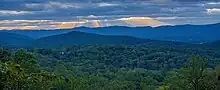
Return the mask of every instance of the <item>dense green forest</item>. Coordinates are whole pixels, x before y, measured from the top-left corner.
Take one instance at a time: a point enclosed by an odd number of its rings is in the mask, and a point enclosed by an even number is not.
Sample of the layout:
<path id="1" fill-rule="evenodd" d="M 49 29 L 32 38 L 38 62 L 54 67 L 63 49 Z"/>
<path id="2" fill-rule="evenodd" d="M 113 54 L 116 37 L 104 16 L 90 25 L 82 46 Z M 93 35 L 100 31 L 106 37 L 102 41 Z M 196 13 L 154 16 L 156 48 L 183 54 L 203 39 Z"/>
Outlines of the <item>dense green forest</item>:
<path id="1" fill-rule="evenodd" d="M 3 90 L 220 90 L 220 67 L 218 66 L 220 61 L 220 47 L 208 47 L 201 45 L 193 45 L 183 44 L 179 45 L 141 44 L 139 45 L 77 45 L 66 48 L 18 48 L 4 47 L 0 48 L 0 89 Z"/>

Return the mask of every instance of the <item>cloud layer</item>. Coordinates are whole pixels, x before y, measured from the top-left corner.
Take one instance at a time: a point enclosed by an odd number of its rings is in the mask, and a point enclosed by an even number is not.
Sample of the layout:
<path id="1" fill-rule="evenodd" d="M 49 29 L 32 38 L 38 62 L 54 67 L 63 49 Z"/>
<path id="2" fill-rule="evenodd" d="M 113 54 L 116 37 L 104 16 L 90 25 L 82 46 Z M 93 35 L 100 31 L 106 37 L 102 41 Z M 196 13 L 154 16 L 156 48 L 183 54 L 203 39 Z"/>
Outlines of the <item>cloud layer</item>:
<path id="1" fill-rule="evenodd" d="M 81 25 L 89 26 L 93 26 L 95 23 L 95 27 L 102 26 L 104 22 L 105 26 L 114 25 L 124 25 L 128 24 L 128 21 L 120 22 L 116 22 L 122 18 L 141 17 L 149 17 L 154 20 L 167 24 L 205 24 L 216 23 L 220 22 L 220 0 L 0 0 L 0 29 L 45 29 L 64 28 L 68 28 L 76 26 L 79 26 L 78 22 Z M 140 23 L 144 25 L 148 25 L 155 21 L 149 22 L 139 20 L 135 20 L 135 23 Z M 9 23 L 5 23 L 6 20 Z"/>

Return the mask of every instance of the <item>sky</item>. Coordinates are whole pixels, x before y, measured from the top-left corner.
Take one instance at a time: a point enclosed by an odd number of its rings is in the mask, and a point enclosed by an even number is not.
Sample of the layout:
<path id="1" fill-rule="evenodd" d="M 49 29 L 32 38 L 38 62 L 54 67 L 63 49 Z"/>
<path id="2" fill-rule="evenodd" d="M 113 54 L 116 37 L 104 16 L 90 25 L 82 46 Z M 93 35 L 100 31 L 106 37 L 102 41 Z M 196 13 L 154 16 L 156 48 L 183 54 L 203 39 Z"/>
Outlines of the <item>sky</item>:
<path id="1" fill-rule="evenodd" d="M 27 30 L 32 29 L 60 29 L 77 27 L 82 26 L 94 27 L 113 26 L 151 26 L 172 25 L 193 24 L 197 25 L 206 24 L 220 23 L 220 0 L 0 0 L 0 30 L 4 30 L 21 29 Z"/>

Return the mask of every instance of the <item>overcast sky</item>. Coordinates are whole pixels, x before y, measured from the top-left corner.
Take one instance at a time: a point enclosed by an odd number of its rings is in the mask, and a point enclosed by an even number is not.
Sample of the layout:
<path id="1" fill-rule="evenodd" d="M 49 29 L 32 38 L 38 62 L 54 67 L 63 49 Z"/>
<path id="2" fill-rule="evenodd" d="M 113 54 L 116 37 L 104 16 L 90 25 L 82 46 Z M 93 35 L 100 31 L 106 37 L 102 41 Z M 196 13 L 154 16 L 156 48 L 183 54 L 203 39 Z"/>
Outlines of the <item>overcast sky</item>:
<path id="1" fill-rule="evenodd" d="M 20 26 L 24 26 L 22 28 L 35 28 L 33 27 L 42 28 L 51 28 L 56 27 L 55 23 L 62 22 L 78 22 L 82 20 L 103 20 L 107 21 L 116 20 L 121 18 L 136 17 L 149 17 L 156 20 L 169 24 L 174 24 L 172 25 L 181 24 L 201 24 L 220 23 L 220 0 L 0 0 L 0 29 L 4 29 L 11 28 L 15 29 L 17 28 L 21 28 Z"/>

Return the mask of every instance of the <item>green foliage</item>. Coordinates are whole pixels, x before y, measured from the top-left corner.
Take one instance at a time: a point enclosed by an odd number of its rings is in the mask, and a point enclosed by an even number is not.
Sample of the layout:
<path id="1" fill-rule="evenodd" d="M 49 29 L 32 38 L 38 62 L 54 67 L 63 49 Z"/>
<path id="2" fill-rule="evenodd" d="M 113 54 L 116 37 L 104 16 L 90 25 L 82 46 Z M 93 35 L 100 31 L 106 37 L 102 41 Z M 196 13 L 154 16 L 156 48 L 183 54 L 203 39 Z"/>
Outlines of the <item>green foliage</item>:
<path id="1" fill-rule="evenodd" d="M 215 70 L 209 69 L 207 69 L 207 60 L 202 58 L 199 56 L 193 56 L 190 61 L 188 66 L 186 68 L 182 68 L 178 70 L 172 71 L 168 73 L 165 83 L 165 85 L 169 87 L 169 89 L 167 90 L 218 90 L 218 83 L 217 85 L 218 79 L 217 81 Z"/>
<path id="2" fill-rule="evenodd" d="M 15 53 L 13 59 L 14 57 L 14 62 L 19 64 L 23 67 L 21 68 L 27 69 L 25 70 L 31 72 L 36 71 L 37 67 L 37 62 L 34 56 L 28 53 L 27 53 L 22 49 L 20 50 L 19 50 L 16 52 Z"/>
<path id="3" fill-rule="evenodd" d="M 220 90 L 220 70 L 219 66 L 216 67 L 219 61 L 218 59 L 220 55 L 218 49 L 203 48 L 199 47 L 184 46 L 184 48 L 180 48 L 180 46 L 173 45 L 172 47 L 162 45 L 158 46 L 154 44 L 150 45 L 77 45 L 70 48 L 44 49 L 33 48 L 25 49 L 19 49 L 13 48 L 9 49 L 1 48 L 0 51 L 0 90 L 65 90 Z M 197 54 L 203 56 L 193 56 L 188 61 L 188 57 Z"/>
<path id="4" fill-rule="evenodd" d="M 5 62 L 11 59 L 11 53 L 9 51 L 5 50 L 3 49 L 5 48 L 0 48 L 0 60 L 1 62 Z"/>
<path id="5" fill-rule="evenodd" d="M 0 89 L 7 90 L 14 90 L 33 89 L 38 89 L 36 88 L 43 89 L 50 88 L 51 86 L 50 84 L 53 79 L 54 76 L 51 74 L 44 71 L 38 71 L 40 72 L 32 71 L 33 70 L 38 70 L 36 66 L 36 62 L 32 55 L 31 55 L 27 53 L 22 50 L 15 52 L 15 54 L 2 50 L 3 53 L 1 53 L 0 64 Z M 9 59 L 8 56 L 12 56 Z M 5 54 L 6 52 L 8 53 L 6 54 Z M 7 59 L 4 58 L 8 57 L 7 58 Z M 4 55 L 8 55 L 6 56 Z"/>

